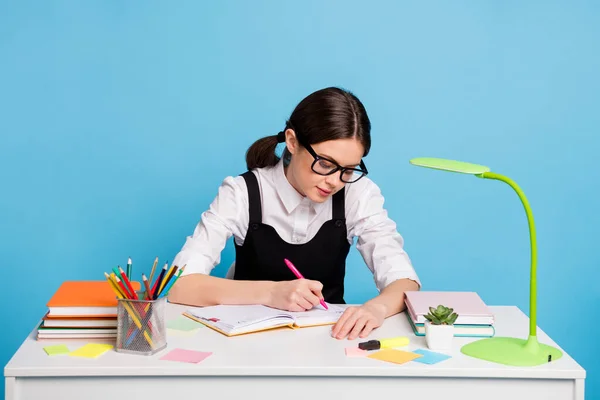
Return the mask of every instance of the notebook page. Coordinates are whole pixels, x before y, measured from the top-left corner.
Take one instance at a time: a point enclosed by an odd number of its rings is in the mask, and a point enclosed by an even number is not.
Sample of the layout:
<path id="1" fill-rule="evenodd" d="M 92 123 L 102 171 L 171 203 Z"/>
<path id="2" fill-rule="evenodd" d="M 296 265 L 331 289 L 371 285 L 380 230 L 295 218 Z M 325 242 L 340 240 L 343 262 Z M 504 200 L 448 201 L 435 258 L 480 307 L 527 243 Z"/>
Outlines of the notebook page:
<path id="1" fill-rule="evenodd" d="M 188 308 L 188 312 L 195 317 L 203 320 L 212 322 L 215 326 L 228 332 L 271 320 L 290 319 L 289 315 L 285 312 L 264 306 L 260 305 L 215 305 L 217 306 L 199 307 Z"/>
<path id="2" fill-rule="evenodd" d="M 288 314 L 292 316 L 298 326 L 306 326 L 310 325 L 334 323 L 341 317 L 347 306 L 345 305 L 338 305 L 326 303 L 329 309 L 327 310 L 320 305 L 317 306 L 310 310 L 302 312 L 288 312 Z"/>
<path id="3" fill-rule="evenodd" d="M 294 323 L 290 316 L 285 316 L 281 316 L 272 318 L 272 319 L 261 321 L 248 325 L 242 327 L 238 327 L 231 329 L 228 333 L 232 335 L 242 334 L 245 333 L 265 330 L 267 329 L 285 326 L 290 326 Z"/>

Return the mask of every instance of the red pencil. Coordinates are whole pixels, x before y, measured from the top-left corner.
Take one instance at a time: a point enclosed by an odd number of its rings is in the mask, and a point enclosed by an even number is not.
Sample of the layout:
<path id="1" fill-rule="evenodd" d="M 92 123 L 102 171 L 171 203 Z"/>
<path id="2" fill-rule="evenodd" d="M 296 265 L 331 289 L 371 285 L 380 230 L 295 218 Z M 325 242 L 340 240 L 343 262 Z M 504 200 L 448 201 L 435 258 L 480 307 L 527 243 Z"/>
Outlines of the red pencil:
<path id="1" fill-rule="evenodd" d="M 137 300 L 139 299 L 137 294 L 131 285 L 131 284 L 125 273 L 125 272 L 119 265 L 118 267 L 120 273 L 121 273 L 123 280 L 130 291 L 132 298 Z"/>
<path id="2" fill-rule="evenodd" d="M 132 299 L 131 298 L 128 291 L 123 284 L 123 282 L 115 274 L 115 279 L 117 284 L 119 285 L 123 292 L 125 294 L 128 299 Z"/>

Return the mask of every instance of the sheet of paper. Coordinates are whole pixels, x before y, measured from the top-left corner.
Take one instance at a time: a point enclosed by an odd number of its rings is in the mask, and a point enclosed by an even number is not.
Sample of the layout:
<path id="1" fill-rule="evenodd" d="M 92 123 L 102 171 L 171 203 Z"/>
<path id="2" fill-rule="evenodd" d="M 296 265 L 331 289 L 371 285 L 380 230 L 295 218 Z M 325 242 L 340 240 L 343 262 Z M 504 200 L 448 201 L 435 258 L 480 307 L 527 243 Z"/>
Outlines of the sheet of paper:
<path id="1" fill-rule="evenodd" d="M 379 351 L 368 356 L 370 358 L 377 359 L 383 361 L 399 364 L 403 364 L 407 362 L 423 356 L 421 354 L 417 354 L 410 352 L 392 349 L 384 349 Z"/>
<path id="2" fill-rule="evenodd" d="M 326 303 L 328 307 L 327 311 L 323 306 L 319 304 L 315 306 L 311 309 L 307 311 L 293 312 L 287 312 L 296 318 L 304 317 L 326 316 L 335 314 L 339 315 L 343 314 L 346 308 L 339 305 Z"/>
<path id="3" fill-rule="evenodd" d="M 320 304 L 308 311 L 298 312 L 289 312 L 289 314 L 293 316 L 295 321 L 298 326 L 306 326 L 322 324 L 335 323 L 341 316 L 345 310 L 345 307 L 341 307 L 338 305 L 327 303 L 329 310 L 325 310 Z"/>
<path id="4" fill-rule="evenodd" d="M 113 345 L 107 344 L 99 344 L 89 343 L 68 354 L 71 356 L 83 357 L 88 358 L 96 358 L 113 348 Z"/>
<path id="5" fill-rule="evenodd" d="M 451 356 L 445 354 L 439 353 L 424 349 L 419 349 L 414 351 L 414 353 L 423 355 L 413 361 L 429 364 L 434 364 L 445 360 L 451 358 Z"/>
<path id="6" fill-rule="evenodd" d="M 51 346 L 47 346 L 43 348 L 44 350 L 49 356 L 62 354 L 66 354 L 70 352 L 66 345 L 53 345 Z"/>
<path id="7" fill-rule="evenodd" d="M 288 313 L 261 305 L 215 305 L 217 306 L 197 307 L 193 307 L 187 310 L 195 317 L 213 321 L 229 327 L 237 327 L 246 326 L 250 324 L 283 316 Z"/>
<path id="8" fill-rule="evenodd" d="M 193 363 L 198 363 L 210 356 L 213 352 L 204 352 L 177 348 L 172 350 L 164 356 L 159 359 L 162 360 L 182 362 Z"/>
<path id="9" fill-rule="evenodd" d="M 181 331 L 190 331 L 204 327 L 204 325 L 189 318 L 184 316 L 179 316 L 174 319 L 167 322 L 167 328 L 169 329 Z"/>
<path id="10" fill-rule="evenodd" d="M 346 356 L 351 357 L 365 357 L 368 355 L 368 351 L 361 349 L 357 347 L 346 347 L 345 350 Z"/>

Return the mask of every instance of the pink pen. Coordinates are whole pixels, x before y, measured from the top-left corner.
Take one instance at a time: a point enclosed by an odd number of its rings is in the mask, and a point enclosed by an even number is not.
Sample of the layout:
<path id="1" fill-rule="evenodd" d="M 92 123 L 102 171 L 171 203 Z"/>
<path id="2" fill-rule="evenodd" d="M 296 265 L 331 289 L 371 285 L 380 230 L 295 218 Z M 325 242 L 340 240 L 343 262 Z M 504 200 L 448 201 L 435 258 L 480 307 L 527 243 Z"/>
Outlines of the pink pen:
<path id="1" fill-rule="evenodd" d="M 294 274 L 298 279 L 304 279 L 304 277 L 302 275 L 288 259 L 284 259 L 284 261 L 287 266 Z M 321 298 L 320 303 L 326 310 L 328 310 L 328 308 L 323 299 L 322 300 Z"/>

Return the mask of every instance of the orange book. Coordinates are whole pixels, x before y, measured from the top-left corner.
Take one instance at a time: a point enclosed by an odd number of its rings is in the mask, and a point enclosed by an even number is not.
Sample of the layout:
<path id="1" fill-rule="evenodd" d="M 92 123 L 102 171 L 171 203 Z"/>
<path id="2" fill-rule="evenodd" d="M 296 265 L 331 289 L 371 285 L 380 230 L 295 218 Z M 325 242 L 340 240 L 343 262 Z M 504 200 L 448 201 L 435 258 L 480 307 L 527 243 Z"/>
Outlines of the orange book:
<path id="1" fill-rule="evenodd" d="M 67 317 L 78 316 L 101 317 L 116 317 L 117 313 L 117 298 L 115 293 L 105 279 L 100 281 L 64 281 L 48 302 L 47 305 L 49 309 L 48 316 L 54 317 L 58 316 Z M 136 292 L 140 290 L 140 282 L 130 282 Z"/>

